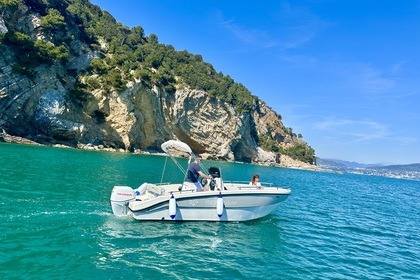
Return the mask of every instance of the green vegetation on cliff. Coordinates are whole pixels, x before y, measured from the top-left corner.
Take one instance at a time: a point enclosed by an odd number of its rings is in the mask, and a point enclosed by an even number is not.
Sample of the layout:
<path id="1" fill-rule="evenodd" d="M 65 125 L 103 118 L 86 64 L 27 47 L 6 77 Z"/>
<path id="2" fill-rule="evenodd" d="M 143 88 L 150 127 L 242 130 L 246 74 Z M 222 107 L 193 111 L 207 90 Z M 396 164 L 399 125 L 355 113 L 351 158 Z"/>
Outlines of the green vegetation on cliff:
<path id="1" fill-rule="evenodd" d="M 1 14 L 0 14 L 3 18 L 6 8 L 12 9 L 17 7 L 20 1 L 18 0 L 0 0 L 0 10 Z"/>
<path id="2" fill-rule="evenodd" d="M 95 54 L 87 70 L 70 72 L 76 82 L 75 87 L 72 91 L 72 96 L 82 101 L 91 91 L 101 89 L 106 94 L 123 91 L 129 82 L 137 81 L 142 83 L 144 87 L 152 89 L 156 86 L 170 95 L 180 88 L 188 88 L 206 91 L 211 97 L 232 105 L 239 112 L 245 114 L 254 111 L 258 100 L 244 85 L 234 81 L 231 77 L 215 70 L 211 64 L 205 62 L 200 55 L 175 50 L 173 46 L 159 43 L 158 36 L 154 34 L 146 36 L 141 26 L 129 28 L 116 21 L 112 15 L 86 0 L 0 0 L 0 11 L 5 21 L 8 32 L 0 37 L 0 48 L 6 46 L 14 52 L 16 62 L 13 66 L 13 71 L 34 78 L 36 68 L 42 64 L 68 64 L 71 56 L 72 44 L 76 38 L 88 44 Z M 256 135 L 256 141 L 266 150 L 287 155 L 306 162 L 313 162 L 315 158 L 313 149 L 304 144 L 285 149 L 268 132 L 264 135 Z M 38 34 L 35 36 L 15 27 L 14 14 L 20 12 L 18 7 L 23 4 L 40 17 Z M 284 130 L 291 138 L 300 139 L 290 131 Z"/>
<path id="3" fill-rule="evenodd" d="M 285 155 L 289 156 L 294 159 L 304 162 L 315 164 L 316 160 L 314 155 L 315 153 L 314 149 L 302 142 L 288 148 L 284 148 L 278 145 L 276 141 L 267 135 L 264 135 L 259 138 L 259 144 L 264 150 L 271 151 L 279 155 Z"/>
<path id="4" fill-rule="evenodd" d="M 100 57 L 92 61 L 91 70 L 84 75 L 99 74 L 96 81 L 90 79 L 84 90 L 91 90 L 99 86 L 107 91 L 124 89 L 126 83 L 134 79 L 140 79 L 145 86 L 152 87 L 156 85 L 169 93 L 175 92 L 177 86 L 187 86 L 193 89 L 204 90 L 214 97 L 231 104 L 239 111 L 244 112 L 251 110 L 255 102 L 255 97 L 241 84 L 235 83 L 233 79 L 215 71 L 212 65 L 203 61 L 202 56 L 190 54 L 186 51 L 177 51 L 171 46 L 158 43 L 158 36 L 152 34 L 146 37 L 142 27 L 129 28 L 117 22 L 111 15 L 85 0 L 27 0 L 23 2 L 35 12 L 41 15 L 41 27 L 45 38 L 35 40 L 20 32 L 15 31 L 12 25 L 2 42 L 13 47 L 19 60 L 18 69 L 25 69 L 24 73 L 32 73 L 32 69 L 40 63 L 53 62 L 63 62 L 68 56 L 67 50 L 72 38 L 65 38 L 66 25 L 75 22 L 82 37 L 95 49 L 100 52 Z M 6 9 L 14 7 L 21 1 L 13 0 L 0 0 L 0 8 Z"/>

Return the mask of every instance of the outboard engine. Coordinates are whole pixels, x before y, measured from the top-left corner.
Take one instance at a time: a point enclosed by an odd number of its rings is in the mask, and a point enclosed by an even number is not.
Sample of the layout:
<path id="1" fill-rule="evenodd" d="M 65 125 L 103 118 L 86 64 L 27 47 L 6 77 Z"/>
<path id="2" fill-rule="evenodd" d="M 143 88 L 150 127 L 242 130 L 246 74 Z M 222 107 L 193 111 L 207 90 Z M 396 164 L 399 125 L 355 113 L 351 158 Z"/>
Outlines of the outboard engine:
<path id="1" fill-rule="evenodd" d="M 119 216 L 127 216 L 128 214 L 128 203 L 133 200 L 135 200 L 135 194 L 134 190 L 130 187 L 126 186 L 114 186 L 113 190 L 112 191 L 110 200 L 112 208 L 113 214 Z"/>

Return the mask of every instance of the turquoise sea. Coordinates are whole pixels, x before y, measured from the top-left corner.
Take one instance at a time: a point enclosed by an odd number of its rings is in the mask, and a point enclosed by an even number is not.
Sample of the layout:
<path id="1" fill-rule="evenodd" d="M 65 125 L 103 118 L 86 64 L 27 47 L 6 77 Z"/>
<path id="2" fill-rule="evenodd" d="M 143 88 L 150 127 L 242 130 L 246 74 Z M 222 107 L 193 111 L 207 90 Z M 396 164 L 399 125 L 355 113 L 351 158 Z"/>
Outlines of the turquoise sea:
<path id="1" fill-rule="evenodd" d="M 115 185 L 139 186 L 143 182 L 160 182 L 164 156 L 133 155 L 31 146 L 0 143 L 0 279 L 420 279 L 420 182 L 379 177 L 346 174 L 342 175 L 252 165 L 204 161 L 207 167 L 220 165 L 225 180 L 249 180 L 253 173 L 259 173 L 262 181 L 269 181 L 292 189 L 292 194 L 274 214 L 259 220 L 242 223 L 192 222 L 138 222 L 130 218 L 119 218 L 112 215 L 109 202 L 111 189 Z M 171 164 L 164 181 L 178 181 L 183 177 Z"/>

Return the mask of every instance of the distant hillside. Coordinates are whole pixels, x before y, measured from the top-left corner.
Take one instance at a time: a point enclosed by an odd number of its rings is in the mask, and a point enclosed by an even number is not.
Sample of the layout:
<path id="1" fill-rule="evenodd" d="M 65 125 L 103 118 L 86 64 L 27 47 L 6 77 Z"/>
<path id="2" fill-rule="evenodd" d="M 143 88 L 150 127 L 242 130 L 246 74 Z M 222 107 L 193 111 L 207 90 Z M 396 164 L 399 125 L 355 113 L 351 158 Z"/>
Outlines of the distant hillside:
<path id="1" fill-rule="evenodd" d="M 317 166 L 323 169 L 335 171 L 346 171 L 348 168 L 344 163 L 338 160 L 328 159 L 323 159 L 318 157 L 316 158 Z"/>
<path id="2" fill-rule="evenodd" d="M 360 163 L 352 161 L 339 160 L 335 159 L 321 159 L 321 161 L 326 162 L 324 163 L 329 162 L 330 164 L 334 164 L 333 163 L 342 165 L 348 168 L 365 168 L 370 167 L 381 166 L 383 165 L 373 164 L 368 164 Z"/>
<path id="3" fill-rule="evenodd" d="M 409 179 L 420 180 L 420 163 L 411 164 L 403 165 L 390 165 L 386 166 L 378 165 L 365 164 L 354 162 L 340 160 L 330 159 L 325 159 L 317 158 L 317 167 L 323 170 L 333 172 L 346 173 L 359 174 L 381 176 L 396 178 Z"/>
<path id="4" fill-rule="evenodd" d="M 367 167 L 370 169 L 380 169 L 394 171 L 413 171 L 420 172 L 420 163 L 413 163 L 415 164 L 399 165 L 393 165 L 381 166 Z"/>

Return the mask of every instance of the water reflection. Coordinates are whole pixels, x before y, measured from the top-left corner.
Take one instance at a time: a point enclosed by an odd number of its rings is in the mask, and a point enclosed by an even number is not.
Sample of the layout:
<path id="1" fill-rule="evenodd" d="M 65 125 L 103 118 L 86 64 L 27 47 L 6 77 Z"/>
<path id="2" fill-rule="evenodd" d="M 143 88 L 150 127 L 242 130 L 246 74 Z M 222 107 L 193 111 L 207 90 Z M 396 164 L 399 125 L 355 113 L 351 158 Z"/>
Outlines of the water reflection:
<path id="1" fill-rule="evenodd" d="M 164 268 L 174 271 L 180 271 L 187 273 L 186 268 L 182 266 L 187 264 L 192 272 L 203 272 L 202 264 L 206 264 L 209 273 L 220 273 L 224 271 L 229 271 L 234 275 L 240 271 L 251 272 L 259 267 L 265 266 L 268 259 L 274 266 L 273 259 L 283 259 L 284 231 L 278 224 L 278 218 L 272 216 L 259 221 L 243 223 L 222 223 L 200 222 L 187 223 L 171 222 L 138 222 L 128 218 L 108 216 L 99 230 L 101 233 L 99 241 L 103 256 L 97 264 L 99 266 L 109 266 L 111 261 L 112 265 L 123 266 L 128 263 L 132 266 L 148 270 L 152 267 L 159 270 Z M 195 261 L 199 254 L 200 262 Z M 134 260 L 143 260 L 138 263 Z"/>

